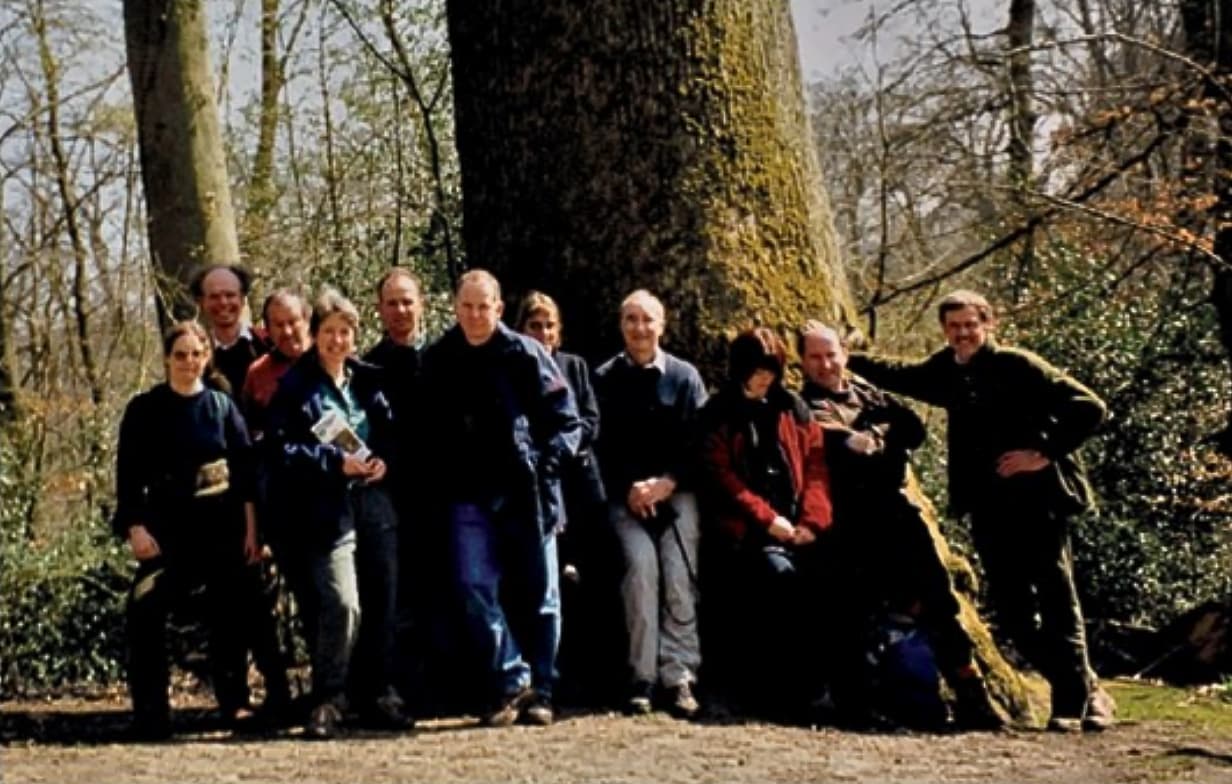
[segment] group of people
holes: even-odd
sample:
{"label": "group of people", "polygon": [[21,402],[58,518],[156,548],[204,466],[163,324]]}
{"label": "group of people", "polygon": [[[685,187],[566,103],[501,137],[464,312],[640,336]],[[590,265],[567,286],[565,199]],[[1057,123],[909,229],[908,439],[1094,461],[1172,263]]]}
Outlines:
{"label": "group of people", "polygon": [[[644,289],[628,294],[618,311],[624,349],[592,371],[581,357],[561,351],[561,313],[550,296],[531,291],[508,328],[499,281],[482,269],[464,273],[453,296],[456,323],[430,344],[422,333],[424,286],[410,270],[391,268],[375,286],[384,336],[359,358],[360,312],[351,301],[329,288],[313,304],[291,289],[274,290],[262,307],[263,335],[243,321],[250,278],[240,266],[215,265],[202,270],[192,285],[205,323],[177,322],[163,340],[167,379],[129,402],[119,432],[115,526],[139,562],[128,604],[130,685],[136,732],[151,739],[171,734],[165,625],[168,611],[203,586],[213,686],[222,716],[232,723],[289,718],[293,702],[275,621],[265,597],[260,560],[271,551],[294,597],[311,655],[312,681],[304,732],[330,738],[350,715],[370,728],[407,729],[414,722],[404,694],[430,617],[457,613],[459,638],[489,726],[552,723],[561,635],[618,596],[622,607],[623,707],[633,715],[664,707],[683,719],[700,713],[697,686],[705,637],[708,683],[762,709],[872,716],[864,632],[869,618],[888,611],[911,618],[923,630],[953,696],[953,723],[969,729],[995,729],[1005,722],[976,661],[948,572],[907,489],[909,455],[926,437],[920,417],[874,383],[948,411],[950,499],[956,513],[970,517],[997,625],[1052,686],[1052,729],[1099,730],[1111,725],[1114,707],[1089,666],[1070,554],[1066,519],[1090,504],[1090,489],[1073,452],[1106,415],[1097,395],[1032,354],[995,343],[993,310],[981,295],[959,290],[941,301],[938,313],[948,346],[920,363],[850,355],[835,328],[810,320],[799,331],[797,348],[805,383],[798,393],[787,389],[787,347],[772,329],[751,328],[731,340],[728,373],[711,395],[695,366],[661,348],[667,315],[660,300]],[[265,681],[265,701],[254,710],[247,680],[249,650]],[[562,581],[585,584],[596,603],[562,607]],[[419,633],[410,646],[400,631],[409,615]]]}

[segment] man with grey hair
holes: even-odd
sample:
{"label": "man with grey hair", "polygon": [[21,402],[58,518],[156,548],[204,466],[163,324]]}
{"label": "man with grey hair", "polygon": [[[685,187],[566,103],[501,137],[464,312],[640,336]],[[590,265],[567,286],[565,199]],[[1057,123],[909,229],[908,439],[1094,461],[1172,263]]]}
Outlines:
{"label": "man with grey hair", "polygon": [[[940,669],[956,694],[955,723],[965,729],[997,729],[1005,723],[991,700],[973,654],[973,646],[960,621],[960,609],[947,568],[938,556],[926,521],[905,490],[910,453],[926,438],[924,424],[910,408],[871,384],[846,372],[848,353],[836,330],[819,322],[810,320],[801,328],[797,345],[805,380],[801,393],[823,429],[835,524],[829,547],[833,566],[826,576],[857,599],[842,604],[836,641],[860,640],[859,629],[884,603],[888,611],[917,615],[933,646]],[[849,676],[862,669],[866,653],[856,644],[838,656],[840,673],[835,696],[859,712],[869,707],[867,684]]]}
{"label": "man with grey hair", "polygon": [[666,315],[661,301],[647,290],[638,290],[627,296],[620,307],[620,326],[626,348],[597,369],[595,382],[602,422],[598,449],[609,501],[609,514],[625,557],[625,573],[621,588],[629,637],[628,663],[633,678],[626,708],[633,715],[650,712],[656,682],[668,691],[670,711],[681,718],[692,718],[700,709],[692,690],[701,657],[697,626],[697,596],[696,576],[700,530],[696,498],[692,489],[695,421],[708,395],[695,366],[661,350]]}
{"label": "man with grey hair", "polygon": [[974,291],[956,290],[942,299],[936,311],[948,345],[920,362],[852,355],[849,365],[856,372],[885,387],[946,410],[950,508],[959,517],[969,517],[974,544],[984,570],[990,600],[999,626],[1052,686],[1050,730],[1059,731],[1100,731],[1114,724],[1115,704],[1099,683],[1089,663],[1082,611],[1075,585],[1068,519],[1091,506],[1093,493],[1075,452],[1106,418],[1106,406],[1093,391],[1031,352],[998,344],[992,336],[996,323],[990,302]]}

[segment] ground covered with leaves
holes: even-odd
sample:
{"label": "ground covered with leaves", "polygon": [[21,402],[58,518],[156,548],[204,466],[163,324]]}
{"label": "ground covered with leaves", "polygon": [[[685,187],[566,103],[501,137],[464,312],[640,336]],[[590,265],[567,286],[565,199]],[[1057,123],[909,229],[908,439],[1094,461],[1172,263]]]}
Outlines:
{"label": "ground covered with leaves", "polygon": [[123,702],[74,699],[6,703],[2,709],[3,766],[0,775],[4,782],[77,782],[260,781],[266,782],[497,781],[575,782],[580,781],[732,782],[795,781],[1232,782],[1232,706],[1219,695],[1125,683],[1113,685],[1126,720],[1114,730],[1100,735],[1061,736],[1033,729],[971,734],[857,733],[828,728],[812,729],[715,719],[697,723],[678,722],[660,714],[633,719],[610,713],[567,714],[550,728],[485,729],[466,718],[424,722],[413,734],[391,735],[352,730],[329,742],[309,742],[291,733],[237,739],[214,726],[204,703],[189,701],[177,714],[178,738],[171,743],[152,745],[125,741],[126,714]]}

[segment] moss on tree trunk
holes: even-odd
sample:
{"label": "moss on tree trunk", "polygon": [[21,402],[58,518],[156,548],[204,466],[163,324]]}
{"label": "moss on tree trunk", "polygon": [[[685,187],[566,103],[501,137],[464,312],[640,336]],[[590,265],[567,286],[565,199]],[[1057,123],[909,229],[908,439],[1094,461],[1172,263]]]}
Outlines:
{"label": "moss on tree trunk", "polygon": [[706,370],[718,370],[724,333],[754,322],[790,328],[806,317],[840,319],[850,306],[807,120],[793,29],[785,1],[753,0],[576,3],[455,0],[448,4],[464,202],[464,233],[469,265],[491,268],[514,294],[536,286],[561,301],[570,348],[595,357],[618,349],[616,306],[628,291],[644,285],[662,296],[669,307],[669,342],[698,357]]}
{"label": "moss on tree trunk", "polygon": [[[713,382],[722,370],[726,336],[754,322],[789,331],[806,318],[845,322],[851,306],[806,114],[794,33],[785,1],[747,0],[576,3],[450,0],[448,6],[464,206],[464,237],[469,264],[493,270],[511,295],[539,287],[561,302],[567,347],[596,359],[619,349],[617,305],[632,288],[648,287],[668,304],[668,341],[699,364]],[[1023,682],[997,651],[986,628],[964,596],[964,619],[997,697],[1019,718],[1028,710]],[[966,574],[972,570],[935,535],[937,557]]]}

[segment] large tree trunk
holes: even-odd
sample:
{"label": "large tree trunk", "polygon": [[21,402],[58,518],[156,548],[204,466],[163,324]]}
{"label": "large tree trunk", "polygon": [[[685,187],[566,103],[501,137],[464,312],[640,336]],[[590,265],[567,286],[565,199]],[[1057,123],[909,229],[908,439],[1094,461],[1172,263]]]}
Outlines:
{"label": "large tree trunk", "polygon": [[815,152],[811,147],[793,30],[786,3],[778,0],[722,0],[713,4],[674,0],[647,3],[495,2],[491,0],[450,0],[448,7],[464,205],[464,238],[469,265],[491,268],[514,294],[534,286],[554,295],[563,307],[569,347],[594,357],[618,348],[616,305],[631,289],[644,286],[658,292],[668,306],[669,342],[688,347],[708,370],[717,368],[724,332],[755,321],[788,328],[808,317],[845,321],[849,304]]}
{"label": "large tree trunk", "polygon": [[184,285],[197,265],[207,262],[238,262],[239,250],[209,59],[202,0],[124,0],[124,12],[128,62],[137,119],[142,175],[148,211],[148,236],[156,272],[161,272],[159,314],[181,318],[191,316],[194,308]]}
{"label": "large tree trunk", "polygon": [[[451,0],[448,5],[464,205],[464,239],[470,265],[491,268],[514,294],[535,286],[555,296],[563,308],[568,347],[597,358],[619,347],[617,304],[633,287],[649,287],[667,303],[669,338],[715,379],[722,364],[724,336],[753,321],[789,330],[810,316],[837,323],[849,320],[849,298],[807,122],[794,36],[786,2],[779,0],[723,0],[708,4],[675,0],[641,3],[624,0],[582,5],[556,0],[535,3]],[[1018,718],[1028,710],[1023,682],[1002,658],[966,597],[964,619],[997,695]],[[935,557],[955,563],[939,535]]]}

